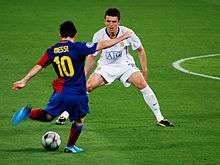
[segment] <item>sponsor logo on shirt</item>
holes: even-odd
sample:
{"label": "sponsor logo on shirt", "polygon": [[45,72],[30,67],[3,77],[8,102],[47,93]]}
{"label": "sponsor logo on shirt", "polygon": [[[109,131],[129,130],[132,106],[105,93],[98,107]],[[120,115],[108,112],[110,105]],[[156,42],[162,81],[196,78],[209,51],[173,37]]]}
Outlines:
{"label": "sponsor logo on shirt", "polygon": [[111,52],[106,52],[105,55],[106,59],[109,60],[115,60],[122,56],[122,51],[109,51]]}

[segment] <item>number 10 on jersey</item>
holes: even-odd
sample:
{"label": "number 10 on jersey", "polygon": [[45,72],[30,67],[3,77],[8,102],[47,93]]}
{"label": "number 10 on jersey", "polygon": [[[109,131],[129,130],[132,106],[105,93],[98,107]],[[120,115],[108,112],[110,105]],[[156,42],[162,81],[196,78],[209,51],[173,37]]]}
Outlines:
{"label": "number 10 on jersey", "polygon": [[54,62],[57,64],[60,76],[62,77],[66,76],[68,77],[72,77],[74,74],[74,70],[71,58],[68,56],[63,56],[61,57],[57,56],[54,58]]}

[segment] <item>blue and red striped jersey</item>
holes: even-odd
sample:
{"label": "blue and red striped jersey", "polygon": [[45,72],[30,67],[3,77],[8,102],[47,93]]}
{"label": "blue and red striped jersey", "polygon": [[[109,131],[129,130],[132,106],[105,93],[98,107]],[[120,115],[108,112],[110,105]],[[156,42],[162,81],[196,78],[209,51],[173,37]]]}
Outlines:
{"label": "blue and red striped jersey", "polygon": [[41,67],[45,67],[51,64],[52,64],[55,71],[58,77],[58,78],[54,80],[52,84],[55,91],[61,93],[61,92],[79,94],[86,94],[86,81],[84,71],[84,67],[86,56],[90,54],[94,54],[96,51],[97,43],[83,42],[73,42],[66,40],[62,40],[62,41],[54,45],[48,49],[40,59],[37,64],[43,66]]}

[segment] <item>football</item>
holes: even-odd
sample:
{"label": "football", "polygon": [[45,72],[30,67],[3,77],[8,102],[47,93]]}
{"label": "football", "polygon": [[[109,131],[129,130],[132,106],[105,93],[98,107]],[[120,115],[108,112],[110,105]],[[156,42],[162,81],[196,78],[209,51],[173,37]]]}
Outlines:
{"label": "football", "polygon": [[55,132],[51,131],[47,132],[42,136],[42,144],[44,148],[48,151],[54,151],[58,149],[61,143],[61,139],[59,134]]}

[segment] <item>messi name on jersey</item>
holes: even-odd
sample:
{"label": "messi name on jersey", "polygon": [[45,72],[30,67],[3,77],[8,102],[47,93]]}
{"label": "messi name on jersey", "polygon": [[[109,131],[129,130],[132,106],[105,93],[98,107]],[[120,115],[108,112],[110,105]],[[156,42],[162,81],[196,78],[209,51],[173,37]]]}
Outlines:
{"label": "messi name on jersey", "polygon": [[54,50],[54,54],[62,53],[65,52],[69,52],[69,47],[67,46],[61,46],[59,47],[55,47]]}

